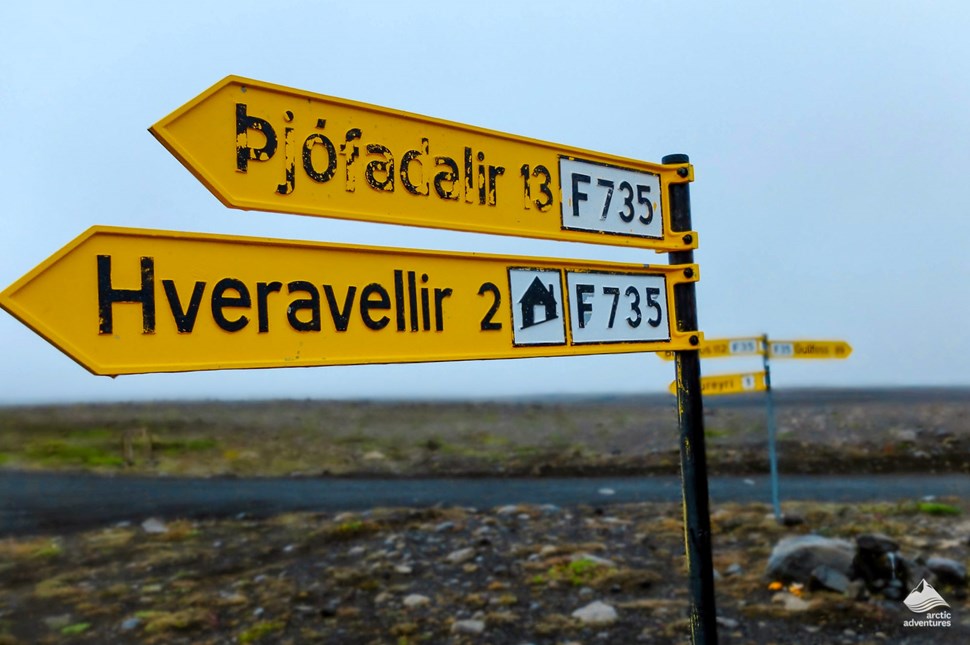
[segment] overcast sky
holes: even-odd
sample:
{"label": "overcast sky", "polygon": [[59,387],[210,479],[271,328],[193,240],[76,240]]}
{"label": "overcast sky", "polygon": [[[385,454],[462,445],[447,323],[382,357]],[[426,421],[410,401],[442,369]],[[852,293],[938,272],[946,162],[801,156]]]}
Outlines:
{"label": "overcast sky", "polygon": [[[970,385],[970,118],[970,4],[963,2],[742,2],[726,3],[612,2],[325,2],[35,2],[7,3],[0,14],[0,177],[5,191],[0,248],[0,289],[8,286],[93,224],[463,251],[638,262],[665,261],[650,251],[528,240],[227,209],[149,134],[146,128],[229,74],[655,163],[668,153],[687,153],[696,169],[691,191],[694,227],[700,235],[699,325],[709,338],[767,333],[778,339],[844,339],[855,349],[848,361],[775,361],[774,386]],[[673,366],[649,354],[410,365],[231,371],[105,378],[93,376],[5,312],[0,312],[0,403],[178,398],[307,397],[416,397],[659,392],[673,379]],[[705,375],[754,369],[756,362],[705,361]]]}

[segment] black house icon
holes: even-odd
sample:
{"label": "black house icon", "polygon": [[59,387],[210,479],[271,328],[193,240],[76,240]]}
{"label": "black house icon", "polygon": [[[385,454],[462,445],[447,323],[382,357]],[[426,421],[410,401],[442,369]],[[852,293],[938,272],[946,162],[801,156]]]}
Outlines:
{"label": "black house icon", "polygon": [[[521,308],[521,330],[558,318],[558,304],[554,294],[553,284],[549,284],[548,290],[542,283],[537,275],[519,301]],[[541,319],[536,319],[536,308],[544,309]]]}

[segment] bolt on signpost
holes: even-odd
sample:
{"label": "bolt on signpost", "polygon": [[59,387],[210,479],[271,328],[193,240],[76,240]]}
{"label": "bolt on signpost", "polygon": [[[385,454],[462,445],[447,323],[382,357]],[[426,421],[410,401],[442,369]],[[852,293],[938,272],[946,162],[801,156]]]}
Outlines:
{"label": "bolt on signpost", "polygon": [[692,641],[705,644],[717,641],[700,366],[695,288],[697,233],[692,230],[688,187],[694,176],[687,155],[668,155],[661,165],[612,156],[230,76],[149,128],[153,135],[225,205],[236,208],[649,249],[670,255],[667,266],[451,253],[94,226],[0,293],[0,306],[94,374],[109,375],[232,369],[446,361],[664,351],[675,353]]}

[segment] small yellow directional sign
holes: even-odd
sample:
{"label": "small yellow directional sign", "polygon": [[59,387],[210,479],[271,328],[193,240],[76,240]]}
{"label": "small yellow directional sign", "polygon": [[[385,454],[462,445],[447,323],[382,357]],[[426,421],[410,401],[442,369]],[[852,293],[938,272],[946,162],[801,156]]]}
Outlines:
{"label": "small yellow directional sign", "polygon": [[[760,356],[762,352],[762,339],[755,337],[747,338],[721,339],[706,339],[697,348],[702,359],[711,358],[747,356]],[[656,355],[665,360],[674,360],[675,356],[674,352],[660,352]]]}
{"label": "small yellow directional sign", "polygon": [[[710,396],[762,391],[766,391],[765,372],[758,372],[701,377],[701,391],[703,396]],[[676,395],[676,382],[672,382],[669,386],[669,391]]]}
{"label": "small yellow directional sign", "polygon": [[769,358],[812,359],[845,359],[851,354],[852,348],[847,342],[841,341],[809,340],[785,341],[776,341],[772,340],[769,344]]}
{"label": "small yellow directional sign", "polygon": [[653,266],[409,250],[117,228],[93,227],[0,294],[0,305],[91,372],[107,375],[220,369],[465,360],[634,352],[689,348],[691,334],[676,331],[673,286],[698,279],[697,265]]}
{"label": "small yellow directional sign", "polygon": [[151,133],[225,205],[239,208],[528,237],[650,248],[663,252],[697,247],[696,232],[671,232],[667,191],[670,184],[692,181],[691,165],[658,165],[545,142],[232,76],[224,79],[150,128]]}

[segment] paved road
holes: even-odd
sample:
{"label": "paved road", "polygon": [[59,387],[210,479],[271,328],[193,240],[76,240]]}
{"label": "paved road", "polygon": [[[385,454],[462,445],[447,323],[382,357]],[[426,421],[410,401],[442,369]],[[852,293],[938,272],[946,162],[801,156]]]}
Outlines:
{"label": "paved road", "polygon": [[[357,480],[353,479],[202,479],[119,477],[8,472],[0,472],[0,535],[72,530],[125,520],[136,521],[152,516],[165,518],[231,516],[243,513],[263,515],[289,511],[326,511],[359,510],[380,506],[406,506],[457,505],[484,508],[514,503],[555,504],[560,506],[648,501],[679,501],[681,493],[679,477],[605,478]],[[889,475],[885,476],[785,476],[781,482],[782,500],[854,501],[916,499],[930,495],[970,498],[970,478],[965,475],[920,476]],[[749,477],[713,477],[710,482],[712,501],[770,501],[769,482],[766,476]]]}

